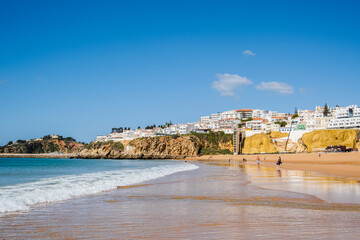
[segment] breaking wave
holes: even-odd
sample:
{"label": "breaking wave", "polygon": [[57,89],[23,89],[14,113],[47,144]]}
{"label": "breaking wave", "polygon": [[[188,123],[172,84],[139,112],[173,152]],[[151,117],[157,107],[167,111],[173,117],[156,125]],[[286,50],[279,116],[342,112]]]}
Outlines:
{"label": "breaking wave", "polygon": [[125,170],[115,170],[92,173],[88,173],[79,175],[68,175],[51,178],[47,178],[32,182],[14,185],[10,186],[0,187],[0,213],[6,213],[10,212],[28,210],[32,205],[44,203],[52,203],[86,195],[99,193],[104,191],[108,191],[114,189],[118,186],[126,186],[162,177],[179,172],[193,170],[199,167],[192,164],[170,164],[166,165],[143,169]]}

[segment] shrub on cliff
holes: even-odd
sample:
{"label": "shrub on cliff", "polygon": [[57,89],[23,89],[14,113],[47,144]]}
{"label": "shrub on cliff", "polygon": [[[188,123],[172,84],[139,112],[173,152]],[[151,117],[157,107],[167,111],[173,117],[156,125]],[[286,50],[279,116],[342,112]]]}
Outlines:
{"label": "shrub on cliff", "polygon": [[124,145],[120,142],[115,142],[111,140],[110,141],[102,142],[92,142],[86,145],[85,146],[86,149],[90,150],[95,149],[99,149],[105,146],[108,146],[114,150],[121,151],[124,149]]}
{"label": "shrub on cliff", "polygon": [[198,137],[202,142],[206,142],[205,141],[212,145],[217,146],[218,146],[220,142],[226,143],[224,142],[231,142],[232,144],[233,139],[233,135],[231,134],[226,134],[222,131],[218,131],[220,132],[199,133],[191,133],[191,135]]}
{"label": "shrub on cliff", "polygon": [[228,154],[232,154],[231,150],[228,149],[231,148],[232,150],[233,139],[233,135],[231,134],[226,134],[222,131],[218,131],[220,132],[198,133],[191,133],[190,135],[193,142],[199,142],[201,146],[199,150],[199,155],[209,155]]}
{"label": "shrub on cliff", "polygon": [[200,155],[228,155],[233,153],[228,149],[222,149],[206,148],[201,148],[200,153]]}

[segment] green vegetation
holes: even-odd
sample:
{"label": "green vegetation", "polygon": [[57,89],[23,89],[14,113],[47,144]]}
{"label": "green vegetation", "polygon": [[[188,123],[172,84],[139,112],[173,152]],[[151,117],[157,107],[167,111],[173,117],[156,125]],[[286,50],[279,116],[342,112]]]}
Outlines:
{"label": "green vegetation", "polygon": [[85,146],[86,149],[99,149],[105,146],[109,146],[114,150],[122,151],[124,149],[124,145],[120,142],[115,142],[111,140],[110,141],[104,142],[92,142],[86,145]]}
{"label": "green vegetation", "polygon": [[0,147],[0,153],[47,153],[54,152],[59,150],[59,146],[50,141],[40,142],[35,142],[31,141],[27,142],[23,140],[19,140],[15,143],[17,144],[7,145]]}
{"label": "green vegetation", "polygon": [[[173,125],[171,121],[169,122],[165,122],[165,123],[164,125],[160,125],[156,126],[156,124],[146,126],[145,129],[149,129],[160,128],[165,129],[163,128],[170,127],[172,125]],[[140,129],[140,126],[138,126],[138,129]]]}
{"label": "green vegetation", "polygon": [[202,142],[206,141],[207,142],[210,144],[215,145],[217,146],[220,142],[225,143],[230,141],[232,145],[233,138],[233,135],[231,134],[226,134],[222,131],[216,132],[211,132],[211,131],[208,133],[191,133],[190,135],[198,137]]}
{"label": "green vegetation", "polygon": [[50,140],[51,138],[51,136],[49,135],[45,135],[45,137],[44,135],[42,139],[45,140]]}
{"label": "green vegetation", "polygon": [[330,111],[327,102],[324,107],[323,113],[325,117],[329,115],[330,113]]}
{"label": "green vegetation", "polygon": [[287,122],[285,121],[280,121],[282,122],[278,121],[274,123],[277,124],[281,126],[281,127],[285,127],[287,124]]}
{"label": "green vegetation", "polygon": [[62,138],[64,137],[60,136],[56,139],[52,139],[51,135],[46,135],[40,140],[22,140],[20,139],[15,142],[11,141],[5,146],[0,147],[0,153],[19,153],[36,154],[56,152],[58,151],[65,152],[72,152],[81,149],[82,145],[77,143],[74,138],[70,137]]}
{"label": "green vegetation", "polygon": [[295,118],[299,117],[299,116],[296,112],[292,117],[292,119],[296,119]]}
{"label": "green vegetation", "polygon": [[59,146],[53,143],[54,142],[49,142],[47,143],[49,144],[45,145],[45,149],[42,151],[47,152],[51,152],[49,153],[59,151]]}
{"label": "green vegetation", "polygon": [[232,154],[232,152],[228,149],[222,149],[206,148],[201,148],[200,153],[200,155],[225,155]]}
{"label": "green vegetation", "polygon": [[209,155],[228,154],[232,154],[232,152],[228,149],[221,148],[220,144],[231,144],[232,146],[233,140],[233,135],[231,134],[226,134],[222,131],[216,132],[211,132],[207,133],[192,133],[188,135],[193,136],[192,141],[194,142],[198,142],[201,146],[199,150],[199,154],[202,155]]}

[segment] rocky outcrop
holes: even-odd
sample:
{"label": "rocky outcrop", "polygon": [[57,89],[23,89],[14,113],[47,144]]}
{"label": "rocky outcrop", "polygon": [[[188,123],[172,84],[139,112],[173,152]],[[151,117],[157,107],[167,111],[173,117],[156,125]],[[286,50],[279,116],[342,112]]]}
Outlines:
{"label": "rocky outcrop", "polygon": [[0,153],[7,153],[28,154],[37,154],[57,152],[66,153],[75,153],[80,151],[84,148],[84,144],[71,140],[47,139],[49,140],[41,140],[37,141],[33,140],[27,141],[20,141],[0,147]]}
{"label": "rocky outcrop", "polygon": [[124,148],[123,144],[120,142],[107,141],[109,142],[93,142],[85,146],[85,149],[78,153],[78,157],[81,158],[99,159],[102,158],[102,159],[109,158],[115,159],[120,158],[122,157]]}
{"label": "rocky outcrop", "polygon": [[130,146],[129,150],[125,152],[126,154],[138,156],[141,158],[146,158],[150,157],[157,158],[181,158],[193,156],[197,156],[203,146],[200,140],[195,136],[182,136],[180,137],[167,137],[145,138],[139,138],[134,140],[129,144]]}
{"label": "rocky outcrop", "polygon": [[287,133],[283,133],[279,131],[274,131],[270,132],[270,137],[273,138],[282,138],[287,137],[290,135]]}
{"label": "rocky outcrop", "polygon": [[336,129],[334,130],[323,130],[313,131],[309,133],[306,133],[302,136],[300,144],[303,145],[304,150],[311,152],[312,151],[324,150],[327,146],[336,145],[342,145],[351,148],[357,148],[357,144],[359,139],[359,131],[354,129]]}
{"label": "rocky outcrop", "polygon": [[210,133],[208,134],[196,134],[180,136],[170,136],[156,137],[138,138],[128,142],[124,142],[124,144],[111,142],[99,143],[91,143],[83,150],[79,154],[79,158],[101,158],[124,159],[170,159],[190,157],[197,156],[203,154],[233,154],[229,149],[233,149],[232,140],[232,135],[229,135],[221,133]]}
{"label": "rocky outcrop", "polygon": [[242,152],[246,154],[263,153],[275,153],[279,152],[275,145],[272,141],[269,134],[268,134],[260,133],[262,134],[258,134],[245,138],[244,146],[242,150]]}
{"label": "rocky outcrop", "polygon": [[300,153],[304,152],[308,152],[308,148],[307,147],[302,140],[303,139],[299,139],[298,141],[298,145],[296,149],[295,148],[295,152]]}
{"label": "rocky outcrop", "polygon": [[303,152],[324,151],[325,148],[332,145],[341,145],[345,146],[349,148],[355,148],[359,149],[360,145],[359,141],[360,135],[360,131],[353,129],[338,129],[334,130],[319,130],[306,133],[299,139],[297,143],[291,141],[287,139],[288,134],[283,134],[278,132],[273,132],[269,134],[257,134],[250,137],[246,138],[244,144],[243,153],[274,153],[287,151],[288,152],[296,152],[300,153]]}

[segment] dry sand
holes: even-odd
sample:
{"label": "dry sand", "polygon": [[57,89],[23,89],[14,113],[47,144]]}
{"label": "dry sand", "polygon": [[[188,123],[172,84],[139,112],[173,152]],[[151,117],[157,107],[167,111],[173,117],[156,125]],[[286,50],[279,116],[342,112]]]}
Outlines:
{"label": "dry sand", "polygon": [[260,156],[260,165],[265,166],[276,167],[276,162],[279,156],[281,156],[282,162],[281,168],[285,169],[318,172],[330,175],[340,176],[358,179],[360,180],[360,152],[353,152],[351,153],[322,153],[320,158],[318,153],[281,154],[237,155],[236,156],[230,155],[218,155],[189,158],[186,160],[207,161],[230,161],[228,160],[235,161],[242,163],[243,157],[247,160],[246,164],[256,164],[256,157]]}

